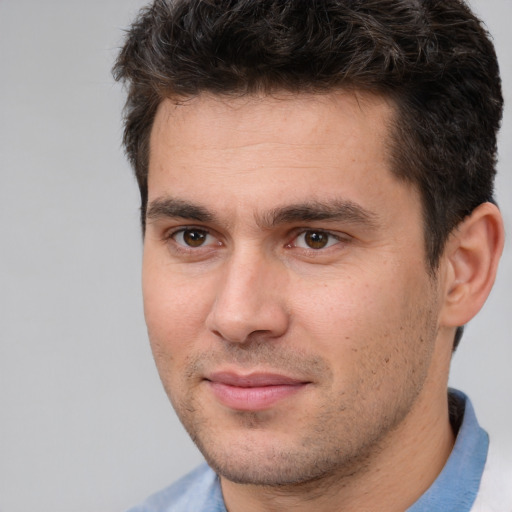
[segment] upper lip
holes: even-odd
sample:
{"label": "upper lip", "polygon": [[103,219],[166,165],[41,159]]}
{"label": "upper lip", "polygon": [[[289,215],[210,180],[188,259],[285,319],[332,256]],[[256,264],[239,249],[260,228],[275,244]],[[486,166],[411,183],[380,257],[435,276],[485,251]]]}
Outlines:
{"label": "upper lip", "polygon": [[299,379],[276,373],[254,373],[243,375],[231,372],[216,372],[209,374],[206,378],[206,380],[226,385],[237,387],[257,387],[274,386],[295,385],[304,384],[308,382],[302,379]]}

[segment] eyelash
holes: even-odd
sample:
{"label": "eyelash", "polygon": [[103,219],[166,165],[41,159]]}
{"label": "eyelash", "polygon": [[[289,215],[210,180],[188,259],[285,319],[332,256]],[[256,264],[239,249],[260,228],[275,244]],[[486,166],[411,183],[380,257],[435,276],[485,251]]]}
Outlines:
{"label": "eyelash", "polygon": [[[329,249],[331,247],[341,242],[348,241],[345,237],[345,239],[339,235],[332,233],[332,232],[320,229],[302,229],[294,234],[293,240],[286,246],[292,248],[294,247],[306,251],[317,253],[320,251]],[[310,236],[316,235],[315,236],[319,237],[317,241],[322,243],[322,238],[326,236],[326,241],[324,246],[318,247],[313,247],[309,246],[305,247],[300,247],[296,244],[300,237],[307,237],[309,233]],[[310,242],[314,242],[312,239]],[[309,245],[306,242],[305,245]]]}
{"label": "eyelash", "polygon": [[[284,246],[287,248],[295,248],[303,251],[307,251],[310,254],[316,254],[340,243],[349,243],[349,237],[336,234],[326,230],[318,229],[307,229],[301,228],[294,231],[292,235],[293,237],[291,241]],[[164,238],[167,241],[171,240],[174,244],[174,249],[178,252],[192,254],[202,249],[203,251],[207,248],[214,246],[218,247],[224,245],[218,239],[216,244],[200,244],[195,247],[190,245],[185,242],[180,243],[175,239],[179,234],[183,235],[188,231],[191,233],[200,233],[206,240],[210,237],[216,237],[208,229],[189,226],[177,229],[166,234]],[[322,237],[327,237],[326,245],[322,247],[301,247],[297,245],[297,240],[302,236],[306,236],[309,234],[319,236],[320,244]]]}
{"label": "eyelash", "polygon": [[204,250],[207,247],[211,247],[211,245],[221,246],[223,244],[219,241],[215,244],[206,244],[208,245],[201,244],[195,247],[192,246],[185,243],[180,243],[175,239],[179,234],[184,235],[187,231],[193,233],[200,233],[204,235],[206,239],[209,237],[214,237],[208,229],[200,228],[191,226],[189,227],[181,227],[178,229],[168,232],[164,237],[164,242],[172,241],[176,252],[192,254],[197,252],[200,248]]}

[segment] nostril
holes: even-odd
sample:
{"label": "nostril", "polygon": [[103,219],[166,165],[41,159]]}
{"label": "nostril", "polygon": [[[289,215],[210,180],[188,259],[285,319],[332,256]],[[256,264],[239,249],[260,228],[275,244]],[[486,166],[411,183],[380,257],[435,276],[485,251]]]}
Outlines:
{"label": "nostril", "polygon": [[231,343],[244,344],[256,339],[273,339],[281,336],[287,331],[288,325],[288,316],[286,312],[280,308],[272,307],[264,307],[255,311],[250,315],[221,314],[219,310],[213,312],[207,319],[206,326],[212,333],[215,336],[221,340]]}

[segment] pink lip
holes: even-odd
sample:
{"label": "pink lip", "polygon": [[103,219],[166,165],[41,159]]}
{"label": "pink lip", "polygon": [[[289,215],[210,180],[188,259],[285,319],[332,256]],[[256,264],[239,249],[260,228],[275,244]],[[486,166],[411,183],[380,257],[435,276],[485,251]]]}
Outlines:
{"label": "pink lip", "polygon": [[277,402],[293,395],[305,387],[309,382],[296,379],[282,375],[267,373],[257,373],[246,375],[240,375],[228,372],[217,372],[208,376],[206,380],[216,398],[224,405],[232,409],[244,411],[259,411],[269,408]]}

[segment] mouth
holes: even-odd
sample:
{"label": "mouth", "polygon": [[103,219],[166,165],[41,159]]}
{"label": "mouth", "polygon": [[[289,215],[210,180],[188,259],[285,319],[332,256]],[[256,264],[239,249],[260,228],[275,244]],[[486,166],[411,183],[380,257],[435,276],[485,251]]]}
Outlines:
{"label": "mouth", "polygon": [[220,403],[228,408],[240,411],[261,411],[269,408],[279,402],[291,397],[307,387],[310,382],[278,374],[268,373],[256,373],[245,375],[228,372],[217,372],[210,375],[205,379],[213,394]]}

